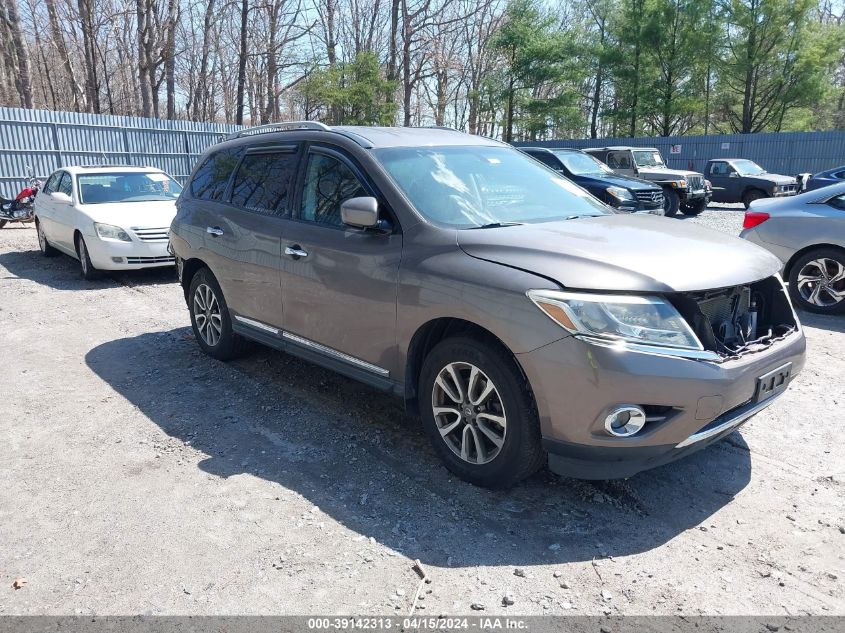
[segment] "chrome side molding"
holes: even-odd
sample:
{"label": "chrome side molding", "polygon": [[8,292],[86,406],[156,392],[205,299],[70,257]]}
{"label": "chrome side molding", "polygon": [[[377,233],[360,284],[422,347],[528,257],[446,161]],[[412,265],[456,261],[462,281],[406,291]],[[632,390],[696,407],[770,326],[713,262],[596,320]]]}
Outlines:
{"label": "chrome side molding", "polygon": [[239,322],[251,327],[276,336],[281,336],[281,338],[324,355],[382,376],[389,376],[388,370],[308,339],[277,328],[262,322],[235,314],[234,319]]}

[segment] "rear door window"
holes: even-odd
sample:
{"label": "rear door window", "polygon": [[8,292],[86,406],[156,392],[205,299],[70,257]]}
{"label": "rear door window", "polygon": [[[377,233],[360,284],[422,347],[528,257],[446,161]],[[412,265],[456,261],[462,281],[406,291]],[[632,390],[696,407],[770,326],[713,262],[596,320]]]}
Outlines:
{"label": "rear door window", "polygon": [[232,190],[231,203],[236,206],[247,210],[284,217],[290,216],[291,184],[297,168],[298,154],[292,150],[283,152],[249,153],[243,158],[235,177]]}
{"label": "rear door window", "polygon": [[62,177],[58,184],[57,191],[58,191],[72,197],[72,178],[67,172],[63,172]]}
{"label": "rear door window", "polygon": [[244,153],[242,148],[221,150],[210,155],[197,171],[192,180],[190,186],[191,195],[196,198],[207,200],[222,201],[224,197],[230,177],[236,166],[239,158]]}

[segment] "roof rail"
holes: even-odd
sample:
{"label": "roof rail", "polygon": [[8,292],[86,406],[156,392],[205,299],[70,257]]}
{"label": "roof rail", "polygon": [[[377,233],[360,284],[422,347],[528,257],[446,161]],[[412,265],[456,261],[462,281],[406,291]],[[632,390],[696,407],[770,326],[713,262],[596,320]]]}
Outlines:
{"label": "roof rail", "polygon": [[295,121],[291,122],[285,122],[273,123],[247,128],[226,136],[226,140],[230,140],[242,137],[271,132],[295,130],[308,130],[331,131],[330,127],[320,122],[312,121]]}

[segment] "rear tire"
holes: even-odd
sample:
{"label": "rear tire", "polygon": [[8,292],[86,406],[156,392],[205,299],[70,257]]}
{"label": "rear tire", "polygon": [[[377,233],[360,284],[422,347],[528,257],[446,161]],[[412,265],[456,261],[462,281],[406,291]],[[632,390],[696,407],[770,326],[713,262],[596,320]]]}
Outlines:
{"label": "rear tire", "polygon": [[58,255],[59,251],[49,244],[40,222],[36,218],[36,228],[39,246],[40,251],[44,257],[54,257]]}
{"label": "rear tire", "polygon": [[90,258],[84,239],[81,235],[78,235],[76,239],[76,249],[80,264],[80,268],[83,278],[89,281],[97,280],[102,276],[102,272],[95,268]]}
{"label": "rear tire", "polygon": [[6,220],[0,220],[0,229],[1,229],[6,225],[8,221]]}
{"label": "rear tire", "polygon": [[449,470],[459,477],[476,485],[493,488],[509,487],[534,473],[544,464],[546,456],[542,448],[538,416],[526,380],[509,354],[499,346],[469,337],[458,337],[444,340],[437,344],[424,359],[420,378],[419,403],[424,428],[438,454]]}
{"label": "rear tire", "polygon": [[689,204],[685,204],[682,211],[685,216],[690,216],[692,217],[700,215],[707,207],[707,203],[706,199],[699,199]]}
{"label": "rear tire", "polygon": [[840,314],[845,312],[845,251],[829,248],[818,248],[805,253],[789,269],[789,292],[794,304],[804,310],[821,314]]}
{"label": "rear tire", "polygon": [[213,274],[205,267],[195,273],[191,280],[188,295],[188,304],[193,332],[202,351],[212,357],[224,361],[234,359],[241,355],[247,347],[247,341],[233,331],[230,314],[221,289]]}
{"label": "rear tire", "polygon": [[768,197],[764,191],[757,189],[752,189],[743,193],[742,201],[746,209],[748,209],[753,201],[764,198]]}
{"label": "rear tire", "polygon": [[671,217],[676,215],[680,206],[680,198],[677,192],[669,187],[664,190],[664,215],[667,217]]}

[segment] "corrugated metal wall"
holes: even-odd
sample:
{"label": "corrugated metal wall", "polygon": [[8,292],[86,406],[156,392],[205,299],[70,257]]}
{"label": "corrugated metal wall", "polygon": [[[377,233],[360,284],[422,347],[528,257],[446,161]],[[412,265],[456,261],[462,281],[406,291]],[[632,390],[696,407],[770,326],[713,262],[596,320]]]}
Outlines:
{"label": "corrugated metal wall", "polygon": [[84,113],[60,112],[14,108],[0,108],[0,195],[11,198],[26,184],[27,166],[32,166],[37,176],[43,179],[60,166],[107,164],[123,164],[155,167],[162,169],[183,182],[190,173],[197,157],[208,147],[239,128],[239,126],[211,123],[200,123]]}
{"label": "corrugated metal wall", "polygon": [[[619,138],[540,141],[532,143],[519,143],[515,145],[532,146],[585,148],[621,145],[658,148],[669,166],[702,172],[707,161],[712,158],[749,158],[762,166],[769,172],[790,175],[807,172],[814,173],[845,164],[845,131],[829,131],[825,132],[813,132],[738,134],[725,135]],[[669,151],[672,146],[680,146],[680,152],[674,154]]]}

